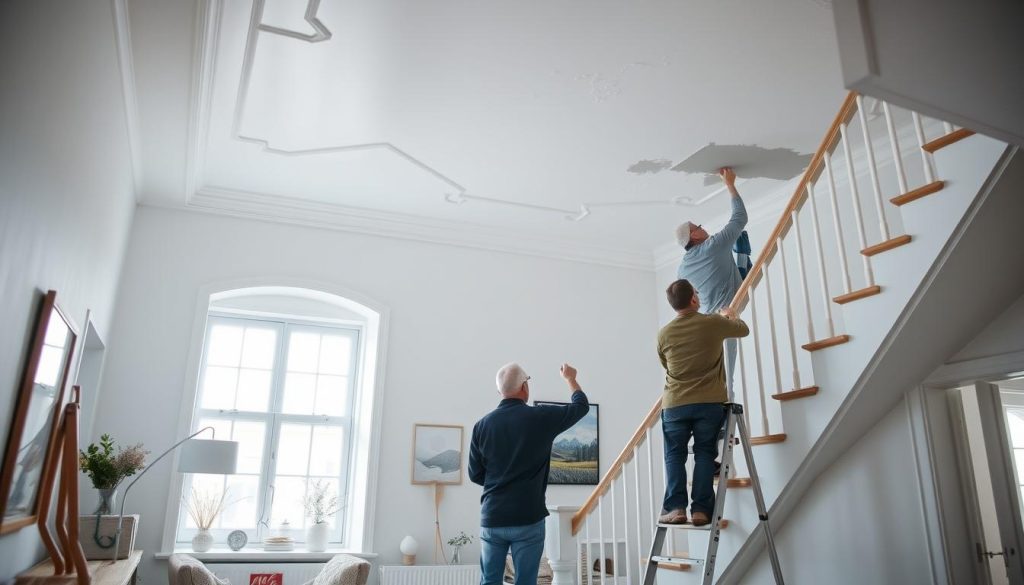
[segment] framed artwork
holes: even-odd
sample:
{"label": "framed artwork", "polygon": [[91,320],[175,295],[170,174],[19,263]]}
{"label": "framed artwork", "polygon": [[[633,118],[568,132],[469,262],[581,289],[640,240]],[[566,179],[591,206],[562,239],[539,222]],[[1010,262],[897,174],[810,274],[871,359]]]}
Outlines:
{"label": "framed artwork", "polygon": [[26,364],[17,394],[13,420],[8,436],[0,476],[0,534],[5,534],[35,523],[37,519],[40,489],[44,482],[56,481],[43,471],[50,468],[49,461],[55,456],[53,444],[64,403],[64,388],[68,377],[77,336],[74,326],[56,304],[56,292],[51,290],[44,297],[37,317]]}
{"label": "framed artwork", "polygon": [[423,424],[418,423],[414,425],[412,468],[412,484],[443,484],[456,485],[462,483],[463,467],[463,437],[464,431],[463,426]]}
{"label": "framed artwork", "polygon": [[[599,405],[591,402],[589,412],[571,428],[558,435],[553,442],[548,482],[552,485],[597,485],[599,481]],[[564,406],[569,403],[557,402],[534,401],[535,406]]]}

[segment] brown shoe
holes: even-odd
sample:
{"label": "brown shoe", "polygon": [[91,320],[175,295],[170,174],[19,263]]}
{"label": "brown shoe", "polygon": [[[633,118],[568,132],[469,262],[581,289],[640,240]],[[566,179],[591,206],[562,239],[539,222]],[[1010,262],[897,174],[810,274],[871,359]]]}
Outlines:
{"label": "brown shoe", "polygon": [[659,517],[659,523],[666,524],[684,524],[688,521],[685,509],[676,509],[678,510],[673,510],[664,514]]}
{"label": "brown shoe", "polygon": [[692,522],[693,526],[698,527],[705,526],[711,522],[710,518],[705,512],[694,511],[692,514]]}

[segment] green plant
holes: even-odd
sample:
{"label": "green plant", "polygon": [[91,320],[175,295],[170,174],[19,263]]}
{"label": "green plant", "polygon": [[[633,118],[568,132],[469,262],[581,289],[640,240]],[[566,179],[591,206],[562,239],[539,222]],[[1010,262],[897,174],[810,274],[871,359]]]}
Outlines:
{"label": "green plant", "polygon": [[118,448],[115,455],[115,443],[110,435],[105,434],[100,437],[100,445],[90,444],[85,451],[80,451],[79,463],[81,470],[89,476],[95,489],[112,489],[117,487],[125,478],[133,475],[145,467],[145,458],[149,452],[143,449],[142,444],[137,444],[126,448]]}
{"label": "green plant", "polygon": [[342,509],[344,505],[340,503],[337,496],[331,489],[330,484],[320,480],[315,480],[303,500],[303,505],[307,516],[313,519],[314,524],[322,524],[326,522],[328,517],[332,516]]}
{"label": "green plant", "polygon": [[459,547],[463,547],[473,542],[473,536],[467,535],[464,531],[460,531],[460,532],[457,536],[450,538],[447,542],[448,546]]}

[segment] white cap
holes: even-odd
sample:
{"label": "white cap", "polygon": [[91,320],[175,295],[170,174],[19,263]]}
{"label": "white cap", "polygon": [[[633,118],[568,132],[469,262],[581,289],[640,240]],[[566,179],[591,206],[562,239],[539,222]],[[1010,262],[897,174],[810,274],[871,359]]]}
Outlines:
{"label": "white cap", "polygon": [[692,230],[693,226],[692,222],[687,221],[679,225],[676,229],[676,238],[680,246],[687,246],[690,240],[690,233]]}
{"label": "white cap", "polygon": [[499,369],[496,375],[496,385],[499,392],[503,396],[509,396],[518,392],[523,383],[530,378],[518,363],[511,362]]}

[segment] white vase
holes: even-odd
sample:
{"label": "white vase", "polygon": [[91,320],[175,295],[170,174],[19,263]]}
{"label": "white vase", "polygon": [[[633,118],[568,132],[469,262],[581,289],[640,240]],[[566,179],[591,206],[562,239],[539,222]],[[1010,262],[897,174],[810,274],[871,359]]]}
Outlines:
{"label": "white vase", "polygon": [[327,523],[314,523],[308,527],[306,537],[306,547],[309,552],[321,552],[326,551],[329,532],[329,527]]}
{"label": "white vase", "polygon": [[207,552],[212,547],[214,540],[208,529],[201,529],[192,539],[192,550],[195,552]]}

